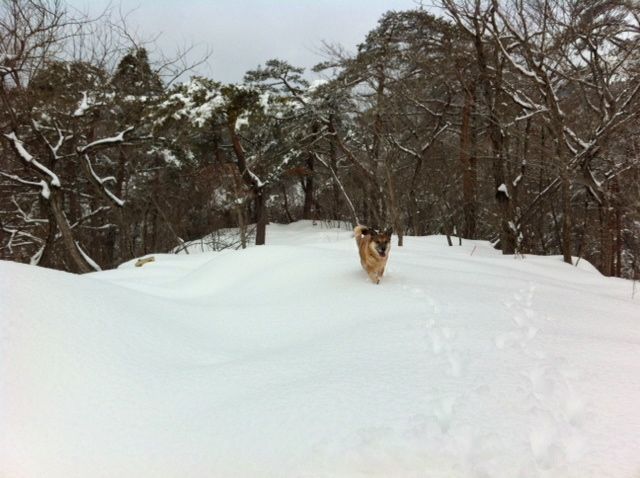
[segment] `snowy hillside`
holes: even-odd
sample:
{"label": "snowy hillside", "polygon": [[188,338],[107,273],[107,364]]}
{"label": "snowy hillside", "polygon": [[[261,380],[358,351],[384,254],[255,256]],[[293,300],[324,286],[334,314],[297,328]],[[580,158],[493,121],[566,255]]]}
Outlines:
{"label": "snowy hillside", "polygon": [[571,268],[558,258],[502,257],[485,243],[465,241],[463,247],[448,247],[443,237],[407,238],[405,248],[392,247],[387,274],[379,286],[370,283],[360,266],[351,232],[303,223],[268,227],[267,246],[188,255],[156,255],[156,261],[138,269],[130,262],[115,270],[81,276],[0,261],[0,476],[9,478],[94,477],[620,477],[640,477],[640,298],[631,299],[632,282],[602,277],[586,263]]}

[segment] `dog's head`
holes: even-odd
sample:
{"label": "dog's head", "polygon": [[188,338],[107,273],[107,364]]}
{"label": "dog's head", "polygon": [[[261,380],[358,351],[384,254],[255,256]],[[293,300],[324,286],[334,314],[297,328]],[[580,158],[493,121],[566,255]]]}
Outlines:
{"label": "dog's head", "polygon": [[370,240],[369,246],[374,253],[379,257],[384,258],[388,255],[391,245],[392,228],[388,228],[382,232],[379,232],[372,228],[366,228],[362,230],[362,236],[368,236]]}

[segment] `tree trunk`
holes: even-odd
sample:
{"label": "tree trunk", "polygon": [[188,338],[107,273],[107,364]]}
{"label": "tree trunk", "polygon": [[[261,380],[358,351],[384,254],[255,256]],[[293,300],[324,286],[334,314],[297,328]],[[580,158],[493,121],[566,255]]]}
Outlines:
{"label": "tree trunk", "polygon": [[51,194],[48,203],[60,231],[63,244],[70,260],[76,272],[84,273],[95,271],[85,259],[79,250],[75,242],[72,231],[61,205],[61,198],[59,193],[56,188],[51,188]]}
{"label": "tree trunk", "polygon": [[383,65],[376,65],[377,74],[376,103],[373,130],[372,157],[376,166],[376,176],[380,177],[383,173],[386,180],[386,192],[381,184],[379,187],[379,191],[375,191],[373,196],[376,200],[378,215],[377,223],[381,228],[384,224],[382,219],[386,216],[390,219],[391,223],[398,234],[399,240],[398,245],[402,246],[402,227],[399,218],[399,210],[397,204],[396,192],[391,169],[390,159],[388,154],[383,154],[382,147],[382,141],[384,129],[383,122],[383,113],[385,106],[384,102],[385,98],[384,96],[386,77]]}
{"label": "tree trunk", "polygon": [[341,217],[340,213],[341,207],[341,190],[340,185],[338,182],[337,173],[338,175],[337,164],[338,150],[334,136],[335,132],[333,124],[333,116],[331,116],[329,123],[328,130],[331,135],[329,138],[329,146],[330,166],[336,176],[332,175],[333,215],[333,219],[340,219]]}
{"label": "tree trunk", "polygon": [[[121,208],[117,208],[116,212],[118,224],[118,229],[115,234],[116,238],[114,256],[116,261],[129,259],[136,256],[135,251],[135,246],[132,237],[129,225],[125,219],[125,215]],[[127,167],[128,159],[123,148],[119,146],[119,163],[116,178],[116,190],[119,198],[123,199],[127,197],[126,189],[127,191],[128,175]],[[160,161],[156,157],[154,165],[159,165]]]}
{"label": "tree trunk", "polygon": [[[282,191],[283,195],[284,209],[288,222],[290,223],[294,222],[294,220],[289,210],[287,193],[285,184],[282,184]],[[304,217],[304,213],[303,215],[303,219],[310,219],[310,217]],[[306,202],[306,198],[305,196],[305,200]],[[308,208],[311,209],[311,207]]]}
{"label": "tree trunk", "polygon": [[237,220],[238,224],[239,231],[241,244],[241,248],[245,249],[247,245],[247,234],[246,215],[243,205],[239,205],[236,209]]}
{"label": "tree trunk", "polygon": [[565,168],[562,174],[561,195],[563,215],[562,226],[562,250],[564,263],[572,264],[572,237],[571,230],[572,224],[571,217],[572,213],[571,206],[571,187],[568,173]]}
{"label": "tree trunk", "polygon": [[394,230],[398,237],[398,246],[403,247],[403,229],[398,206],[397,201],[395,184],[389,159],[385,157],[384,163],[386,175],[389,199],[389,210]]}
{"label": "tree trunk", "polygon": [[266,241],[266,207],[263,188],[261,188],[256,192],[254,200],[255,202],[256,224],[256,245],[264,245]]}
{"label": "tree trunk", "polygon": [[465,101],[462,113],[462,124],[460,138],[460,163],[462,171],[463,213],[463,227],[462,236],[469,239],[475,239],[476,235],[476,217],[477,211],[476,200],[477,178],[477,162],[473,151],[474,135],[472,121],[472,116],[475,109],[475,84],[473,83],[470,90],[465,90]]}
{"label": "tree trunk", "polygon": [[616,231],[616,246],[615,255],[616,259],[615,276],[618,277],[622,277],[622,255],[623,245],[622,228],[621,226],[622,222],[620,210],[616,210],[616,219],[615,223]]}
{"label": "tree trunk", "polygon": [[411,222],[411,233],[416,236],[421,235],[421,229],[419,223],[419,217],[417,201],[415,190],[411,190],[409,194],[409,214]]}
{"label": "tree trunk", "polygon": [[306,159],[306,164],[308,171],[308,175],[304,179],[304,198],[303,213],[302,218],[308,220],[313,218],[312,213],[312,209],[314,202],[314,156],[312,153],[308,153]]}
{"label": "tree trunk", "polygon": [[145,252],[148,253],[153,252],[157,250],[158,229],[159,229],[158,213],[156,208],[153,208],[151,216],[152,218],[150,225],[151,225],[151,243],[150,248]]}
{"label": "tree trunk", "polygon": [[45,267],[53,267],[53,253],[56,235],[58,229],[55,216],[51,207],[46,204],[46,200],[41,199],[41,203],[47,211],[48,217],[48,232],[46,240],[38,265]]}
{"label": "tree trunk", "polygon": [[413,230],[413,234],[417,236],[422,235],[423,231],[419,220],[419,209],[416,190],[422,167],[425,159],[426,151],[424,151],[417,160],[412,177],[409,190],[409,196],[411,220]]}
{"label": "tree trunk", "polygon": [[235,126],[236,118],[232,116],[228,117],[227,127],[232,141],[232,145],[236,158],[236,164],[243,180],[252,190],[254,197],[256,228],[256,245],[264,245],[266,240],[266,202],[264,196],[265,191],[257,176],[249,171],[246,161],[246,156],[239,137],[235,130]]}
{"label": "tree trunk", "polygon": [[483,34],[478,25],[476,29],[474,41],[475,45],[484,101],[488,110],[488,129],[492,150],[492,166],[495,188],[494,192],[500,217],[500,246],[503,254],[514,254],[516,246],[515,233],[510,223],[514,223],[512,216],[512,210],[509,197],[509,186],[505,176],[505,163],[504,138],[501,119],[497,107],[498,101],[496,97],[501,90],[502,72],[499,68],[491,72],[487,62]]}
{"label": "tree trunk", "polygon": [[510,201],[505,200],[500,203],[501,219],[501,249],[503,254],[514,254],[516,251],[516,232],[514,229],[515,223],[511,220],[512,216],[512,209]]}

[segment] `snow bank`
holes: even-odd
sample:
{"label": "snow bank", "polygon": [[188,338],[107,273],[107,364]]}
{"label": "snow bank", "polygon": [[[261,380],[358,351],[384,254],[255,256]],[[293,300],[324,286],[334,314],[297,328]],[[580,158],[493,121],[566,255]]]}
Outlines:
{"label": "snow bank", "polygon": [[479,477],[636,477],[640,470],[640,300],[631,300],[631,282],[603,277],[593,271],[568,266],[555,258],[529,257],[521,259],[500,256],[485,242],[467,242],[461,247],[447,247],[443,237],[407,238],[405,248],[392,248],[388,272],[379,286],[372,285],[360,268],[354,242],[347,230],[329,229],[305,223],[268,227],[269,246],[187,255],[156,255],[156,261],[136,269],[131,262],[118,269],[81,276],[0,261],[0,476],[15,477],[317,477],[354,476]]}

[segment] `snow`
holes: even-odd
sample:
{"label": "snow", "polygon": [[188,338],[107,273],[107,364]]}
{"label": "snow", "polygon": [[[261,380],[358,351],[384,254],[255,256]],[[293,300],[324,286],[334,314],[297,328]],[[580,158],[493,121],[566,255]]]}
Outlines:
{"label": "snow", "polygon": [[247,167],[246,166],[246,170],[252,181],[256,186],[257,188],[261,188],[265,186],[265,183],[252,171]]}
{"label": "snow", "polygon": [[50,197],[51,191],[47,182],[43,180],[37,182],[25,180],[16,175],[9,174],[0,172],[0,176],[2,176],[23,184],[38,187],[42,188],[41,189],[40,193],[43,198],[48,200]]}
{"label": "snow", "polygon": [[392,247],[387,273],[378,287],[370,282],[360,267],[351,231],[300,221],[287,226],[269,225],[266,246],[184,255],[154,254],[156,261],[137,268],[132,260],[115,269],[80,276],[11,262],[0,261],[0,476],[57,477],[81,476],[156,477],[355,477],[636,477],[640,468],[640,300],[631,298],[632,282],[600,276],[584,259],[574,268],[557,257],[504,258],[483,241],[463,241],[463,246],[447,247],[445,237],[405,238],[405,248]]}
{"label": "snow", "polygon": [[124,142],[124,135],[134,130],[134,127],[129,127],[124,130],[120,132],[116,135],[112,137],[103,138],[92,142],[84,146],[76,148],[80,154],[82,154],[89,150],[99,146],[108,146],[118,144]]}
{"label": "snow", "polygon": [[82,256],[87,262],[90,266],[92,268],[96,271],[100,271],[102,270],[100,266],[84,251],[78,242],[79,241],[75,241],[75,244],[79,252]]}
{"label": "snow", "polygon": [[[60,180],[57,175],[34,158],[24,147],[24,143],[18,139],[14,132],[5,135],[5,137],[11,141],[16,151],[23,161],[32,165],[44,174],[50,177],[51,186],[56,187],[60,187],[61,185]],[[44,188],[43,189],[43,196],[45,195]]]}
{"label": "snow", "polygon": [[307,91],[309,92],[313,92],[319,88],[329,83],[330,82],[326,79],[322,78],[318,78],[318,79],[313,80],[310,84]]}
{"label": "snow", "polygon": [[157,150],[153,150],[154,153],[158,153],[167,165],[178,167],[182,167],[182,163],[177,157],[170,149],[162,148]]}
{"label": "snow", "polygon": [[89,103],[88,102],[87,92],[83,90],[82,94],[83,96],[77,108],[73,113],[72,116],[75,117],[80,117],[84,116],[86,112],[90,107]]}
{"label": "snow", "polygon": [[270,105],[270,95],[269,91],[265,91],[259,95],[259,104],[261,107],[264,114],[268,114],[269,113]]}
{"label": "snow", "polygon": [[[83,157],[92,176],[97,183],[102,187],[105,194],[119,207],[124,207],[125,201],[119,198],[108,189],[105,185],[105,183],[110,181],[115,182],[115,177],[109,176],[104,178],[100,178],[96,173],[91,164],[91,162],[87,154],[84,154]],[[124,133],[120,133],[119,137],[123,137]],[[84,148],[86,149],[92,146],[89,145]],[[94,144],[99,142],[95,142]]]}
{"label": "snow", "polygon": [[[188,82],[184,83],[179,87],[182,89],[171,95],[169,99],[160,105],[163,108],[178,107],[173,113],[172,117],[177,120],[185,118],[197,127],[202,127],[212,118],[216,115],[221,113],[227,105],[227,101],[217,85],[213,84],[205,84],[201,78],[191,78]],[[197,98],[203,95],[203,99]]]}
{"label": "snow", "polygon": [[243,126],[247,126],[249,123],[249,118],[247,113],[246,112],[239,116],[238,116],[235,122],[234,128],[236,131],[240,130]]}
{"label": "snow", "polygon": [[[518,186],[518,185],[521,181],[523,177],[522,174],[520,174],[513,180],[512,184],[514,188]],[[526,164],[523,160],[523,165]],[[506,185],[505,187],[505,193],[506,191]]]}
{"label": "snow", "polygon": [[38,184],[41,188],[41,193],[40,193],[43,198],[48,200],[50,198],[51,192],[51,191],[48,185],[45,180],[40,180]]}
{"label": "snow", "polygon": [[503,183],[499,185],[497,189],[498,191],[503,193],[506,197],[510,197],[509,196],[508,190],[506,184]]}
{"label": "snow", "polygon": [[217,92],[208,92],[205,103],[197,107],[185,108],[185,111],[178,113],[181,115],[185,115],[189,117],[193,124],[199,127],[203,127],[206,123],[206,122],[219,113],[220,110],[226,106],[226,102],[223,96]]}

